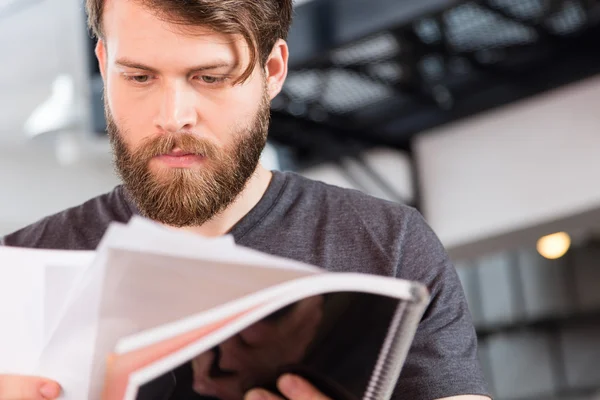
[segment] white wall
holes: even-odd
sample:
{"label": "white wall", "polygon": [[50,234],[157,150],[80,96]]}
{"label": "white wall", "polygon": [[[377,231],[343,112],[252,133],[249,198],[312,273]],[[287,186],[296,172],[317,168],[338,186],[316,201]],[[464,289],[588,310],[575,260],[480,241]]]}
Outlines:
{"label": "white wall", "polygon": [[436,129],[418,138],[416,148],[425,215],[446,246],[452,248],[572,215],[600,207],[600,76],[474,118]]}
{"label": "white wall", "polygon": [[348,157],[342,159],[338,162],[326,163],[299,172],[308,178],[324,182],[332,185],[361,191],[372,196],[385,200],[410,204],[414,203],[413,167],[410,157],[404,152],[388,148],[374,148],[361,153],[360,158]]}

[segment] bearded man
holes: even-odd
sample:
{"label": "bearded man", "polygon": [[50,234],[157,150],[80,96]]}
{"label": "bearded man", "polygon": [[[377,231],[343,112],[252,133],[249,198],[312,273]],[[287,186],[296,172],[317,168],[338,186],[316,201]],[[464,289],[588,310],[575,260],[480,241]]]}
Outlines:
{"label": "bearded man", "polygon": [[[458,276],[440,242],[418,212],[406,206],[376,199],[361,193],[316,182],[288,172],[268,171],[258,162],[267,139],[271,100],[280,92],[288,72],[288,49],[286,40],[292,17],[292,0],[86,0],[90,26],[98,39],[96,53],[105,86],[105,105],[108,131],[122,184],[110,192],[46,218],[2,238],[4,246],[57,249],[95,249],[111,221],[126,223],[133,215],[140,215],[171,227],[210,237],[231,234],[239,245],[312,264],[330,271],[349,271],[390,276],[424,283],[430,289],[433,299],[423,317],[396,388],[394,399],[428,400],[447,398],[467,400],[486,399],[488,394],[477,358],[477,339]],[[0,400],[53,399],[59,395],[60,383],[37,377],[0,376]],[[325,399],[308,381],[287,374],[278,381],[280,394],[291,400]],[[243,395],[249,399],[277,399],[274,393],[252,389]],[[197,384],[196,394],[203,397],[202,388]]]}

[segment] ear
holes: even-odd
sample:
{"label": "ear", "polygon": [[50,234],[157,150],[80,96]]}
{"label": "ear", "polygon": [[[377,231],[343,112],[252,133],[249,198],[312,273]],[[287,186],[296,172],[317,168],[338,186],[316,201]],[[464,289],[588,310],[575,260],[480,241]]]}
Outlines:
{"label": "ear", "polygon": [[106,73],[107,57],[107,53],[105,45],[103,41],[104,40],[99,39],[97,43],[95,48],[95,52],[99,65],[100,72],[102,77],[105,82],[106,80]]}
{"label": "ear", "polygon": [[288,62],[289,52],[287,43],[281,39],[276,42],[266,63],[265,68],[268,89],[271,100],[279,94],[287,77],[288,69]]}

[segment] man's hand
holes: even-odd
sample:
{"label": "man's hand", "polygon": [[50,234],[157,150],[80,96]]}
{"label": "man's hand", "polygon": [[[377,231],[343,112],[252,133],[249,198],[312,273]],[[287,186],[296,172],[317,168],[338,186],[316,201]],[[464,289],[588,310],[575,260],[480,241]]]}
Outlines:
{"label": "man's hand", "polygon": [[0,375],[0,400],[46,400],[55,399],[59,397],[61,390],[60,386],[55,382],[43,378],[26,376],[4,375]]}
{"label": "man's hand", "polygon": [[[330,400],[307,381],[295,375],[284,375],[278,380],[277,385],[280,392],[289,400]],[[255,389],[247,393],[244,400],[284,400],[280,397],[263,389]]]}

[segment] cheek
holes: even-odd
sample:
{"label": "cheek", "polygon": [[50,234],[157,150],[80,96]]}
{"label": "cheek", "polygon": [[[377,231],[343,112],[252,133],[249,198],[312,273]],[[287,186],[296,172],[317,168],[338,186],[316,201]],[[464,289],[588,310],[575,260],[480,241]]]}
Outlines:
{"label": "cheek", "polygon": [[143,104],[140,100],[131,95],[130,91],[126,90],[118,83],[107,84],[107,102],[112,114],[114,121],[120,132],[124,141],[130,146],[134,146],[142,140],[147,133],[151,133],[151,124],[152,118],[147,112],[149,109],[148,105]]}
{"label": "cheek", "polygon": [[260,107],[262,96],[261,97],[260,87],[237,87],[230,91],[227,97],[223,97],[220,101],[213,104],[212,110],[204,110],[207,112],[202,112],[202,119],[211,127],[211,131],[222,139],[227,139],[234,132],[246,129],[251,125]]}

